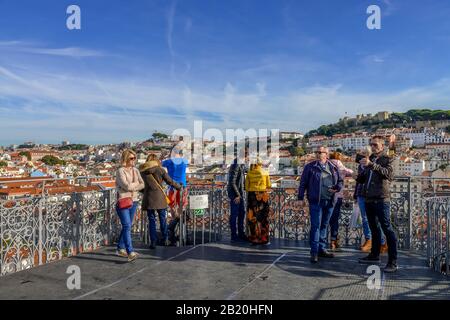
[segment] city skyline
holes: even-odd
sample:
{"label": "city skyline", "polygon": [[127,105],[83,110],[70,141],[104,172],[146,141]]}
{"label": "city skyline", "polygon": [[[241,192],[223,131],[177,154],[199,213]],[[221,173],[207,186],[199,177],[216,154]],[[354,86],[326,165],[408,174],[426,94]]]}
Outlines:
{"label": "city skyline", "polygon": [[[141,1],[123,5],[118,1],[76,1],[81,8],[82,30],[66,29],[66,8],[73,2],[46,0],[32,3],[0,1],[2,35],[0,39],[0,146],[30,140],[59,143],[63,140],[92,144],[117,143],[128,140],[140,141],[149,137],[154,130],[170,132],[178,127],[192,130],[193,120],[203,120],[207,126],[218,128],[264,128],[306,132],[323,124],[332,123],[347,113],[371,113],[375,110],[404,111],[414,108],[448,109],[450,86],[450,73],[446,65],[450,49],[448,16],[450,4],[430,0],[425,7],[421,1],[267,1],[263,7],[256,1]],[[372,4],[380,5],[382,15],[382,30],[367,30],[367,7]]]}

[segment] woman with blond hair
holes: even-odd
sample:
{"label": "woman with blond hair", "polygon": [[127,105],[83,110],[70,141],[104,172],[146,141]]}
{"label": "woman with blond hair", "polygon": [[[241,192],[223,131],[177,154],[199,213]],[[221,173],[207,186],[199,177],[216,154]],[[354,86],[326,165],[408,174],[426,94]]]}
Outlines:
{"label": "woman with blond hair", "polygon": [[270,178],[268,172],[262,168],[262,161],[259,157],[254,164],[252,164],[245,180],[245,189],[247,192],[247,232],[248,240],[254,245],[262,244],[265,245],[269,244],[270,237],[269,220],[269,214],[270,210],[269,201],[269,195],[268,191],[271,187]]}
{"label": "woman with blond hair", "polygon": [[123,151],[121,158],[121,164],[116,174],[117,200],[116,209],[120,219],[122,226],[117,248],[117,255],[128,258],[128,261],[134,261],[137,257],[137,253],[133,250],[131,235],[131,230],[138,203],[138,192],[144,188],[144,183],[138,170],[135,166],[136,158],[136,154],[131,148]]}
{"label": "woman with blond hair", "polygon": [[150,249],[155,249],[157,241],[156,218],[156,212],[158,213],[163,243],[166,246],[170,245],[168,237],[168,230],[166,221],[167,215],[168,199],[161,185],[163,181],[177,190],[180,190],[182,186],[174,181],[168,174],[162,166],[158,158],[155,154],[150,154],[148,157],[146,162],[140,167],[140,171],[145,184],[144,194],[142,204],[142,210],[146,210],[149,223]]}

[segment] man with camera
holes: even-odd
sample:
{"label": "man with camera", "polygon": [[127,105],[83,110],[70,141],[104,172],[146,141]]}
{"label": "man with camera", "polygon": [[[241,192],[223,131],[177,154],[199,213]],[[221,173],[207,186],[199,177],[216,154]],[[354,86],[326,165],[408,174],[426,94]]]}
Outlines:
{"label": "man with camera", "polygon": [[390,182],[393,177],[393,173],[392,158],[386,154],[384,143],[384,138],[380,136],[374,136],[371,140],[370,146],[372,151],[371,155],[360,160],[360,163],[363,169],[358,175],[357,182],[362,185],[361,192],[364,198],[366,211],[370,229],[372,234],[372,246],[370,254],[366,257],[360,259],[359,262],[371,264],[380,262],[381,232],[382,229],[387,239],[388,251],[388,262],[383,272],[393,272],[397,271],[397,241],[396,236],[390,221]]}
{"label": "man with camera", "polygon": [[329,152],[327,147],[321,147],[316,152],[317,160],[307,164],[304,169],[301,178],[298,195],[299,204],[302,208],[304,204],[304,197],[306,191],[309,205],[311,224],[310,234],[311,258],[311,263],[318,263],[318,257],[329,258],[333,258],[334,254],[327,252],[327,239],[328,227],[333,208],[333,201],[336,193],[342,189],[343,185],[343,181],[338,169],[328,158]]}

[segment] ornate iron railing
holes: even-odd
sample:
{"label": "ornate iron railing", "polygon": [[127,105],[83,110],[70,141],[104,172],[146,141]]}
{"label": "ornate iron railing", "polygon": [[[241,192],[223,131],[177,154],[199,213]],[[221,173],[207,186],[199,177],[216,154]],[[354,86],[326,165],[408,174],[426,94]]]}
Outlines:
{"label": "ornate iron railing", "polygon": [[426,234],[427,250],[427,254],[430,267],[439,272],[449,275],[450,273],[450,224],[450,197],[434,197],[426,200],[427,214]]}
{"label": "ornate iron railing", "polygon": [[[45,196],[15,200],[0,200],[0,275],[8,274],[98,248],[112,243],[117,239],[121,226],[115,213],[116,193],[114,189],[105,191],[57,196]],[[398,235],[400,248],[428,252],[430,263],[435,267],[444,260],[448,269],[448,199],[445,205],[427,200],[428,196],[435,194],[435,189],[429,187],[430,180],[420,179],[421,188],[413,188],[413,184],[417,185],[417,181],[410,178],[397,178],[404,186],[403,190],[393,190],[391,194],[391,205],[392,221]],[[189,195],[209,194],[209,207],[203,215],[197,216],[191,212],[190,217],[180,229],[180,244],[186,243],[187,235],[191,235],[191,242],[218,241],[229,234],[229,201],[225,184],[213,183],[201,185],[189,185]],[[296,207],[297,190],[276,188],[270,192],[271,220],[271,237],[301,241],[306,241],[309,236],[309,215],[307,207],[303,208]],[[353,228],[350,224],[354,204],[352,198],[346,198],[342,207],[340,222],[340,238],[343,245],[356,247],[361,244],[362,233],[361,228]],[[132,231],[146,243],[148,237],[146,213],[138,209]],[[444,237],[439,231],[440,221],[445,221],[446,233]],[[447,239],[446,248],[442,247],[443,238]],[[440,214],[442,219],[435,218]]]}
{"label": "ornate iron railing", "polygon": [[0,230],[1,246],[0,251],[1,275],[22,270],[73,255],[84,251],[93,250],[103,245],[109,244],[116,225],[115,216],[110,214],[111,203],[109,191],[95,193],[73,194],[69,196],[48,196],[6,201],[0,201]]}

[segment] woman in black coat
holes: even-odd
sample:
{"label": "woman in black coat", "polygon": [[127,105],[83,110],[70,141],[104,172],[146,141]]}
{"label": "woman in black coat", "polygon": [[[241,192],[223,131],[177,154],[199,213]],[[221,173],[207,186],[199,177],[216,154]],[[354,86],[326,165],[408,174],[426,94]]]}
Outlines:
{"label": "woman in black coat", "polygon": [[140,167],[140,171],[145,184],[145,188],[143,192],[142,210],[146,210],[148,215],[150,240],[151,241],[150,248],[154,249],[157,241],[156,220],[156,212],[158,212],[160,223],[160,228],[163,239],[164,245],[168,246],[170,243],[168,239],[168,231],[166,219],[167,217],[167,209],[168,205],[166,195],[162,186],[163,181],[178,190],[181,190],[181,185],[172,180],[166,171],[162,166],[156,155],[150,154],[147,160],[147,162]]}

